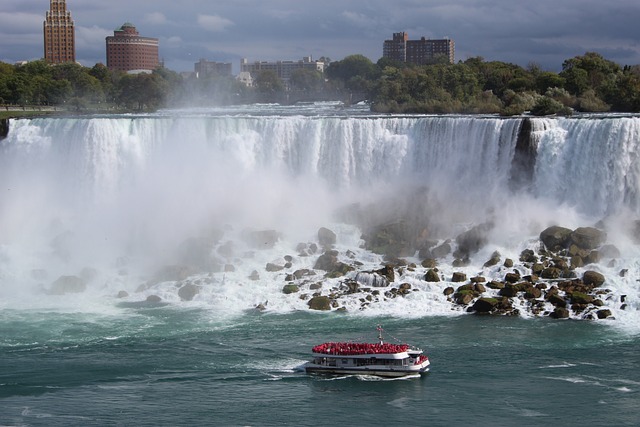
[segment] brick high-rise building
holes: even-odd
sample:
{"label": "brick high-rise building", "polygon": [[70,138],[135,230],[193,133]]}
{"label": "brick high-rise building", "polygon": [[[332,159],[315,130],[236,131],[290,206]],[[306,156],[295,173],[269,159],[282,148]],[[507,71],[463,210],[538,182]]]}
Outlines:
{"label": "brick high-rise building", "polygon": [[114,35],[106,37],[107,67],[112,70],[128,71],[145,71],[149,72],[154,70],[160,66],[159,55],[159,42],[157,38],[141,37],[134,24],[126,23],[114,31]]}
{"label": "brick high-rise building", "polygon": [[44,41],[44,56],[45,60],[51,63],[56,63],[75,62],[75,37],[74,22],[71,17],[71,13],[67,9],[66,4],[66,0],[50,0],[50,10],[46,12],[46,18],[43,25]]}
{"label": "brick high-rise building", "polygon": [[450,63],[454,63],[455,59],[455,44],[453,40],[449,39],[428,39],[424,37],[418,40],[409,40],[407,32],[401,32],[399,33],[393,33],[393,40],[385,40],[383,47],[383,57],[401,62],[419,65],[424,65],[436,63],[442,58]]}

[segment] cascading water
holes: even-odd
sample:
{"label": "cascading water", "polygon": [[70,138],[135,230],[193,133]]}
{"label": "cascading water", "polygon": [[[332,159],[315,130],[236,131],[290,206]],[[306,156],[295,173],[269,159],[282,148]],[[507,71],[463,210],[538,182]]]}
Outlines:
{"label": "cascading water", "polygon": [[[0,208],[0,280],[5,301],[46,294],[57,277],[86,274],[90,283],[83,295],[112,296],[125,289],[131,300],[141,300],[154,293],[166,301],[180,303],[176,281],[191,281],[202,289],[192,303],[211,304],[231,311],[248,309],[269,300],[269,310],[308,309],[304,299],[281,292],[287,275],[295,270],[312,269],[320,252],[299,257],[299,244],[317,241],[317,230],[325,225],[336,233],[339,256],[355,258],[364,270],[379,269],[384,257],[362,248],[361,229],[334,215],[346,206],[360,205],[361,225],[394,220],[399,212],[421,226],[407,229],[441,242],[487,220],[496,225],[486,246],[473,256],[465,271],[476,274],[495,249],[516,260],[521,250],[536,244],[539,232],[553,223],[571,228],[608,221],[610,238],[622,251],[623,260],[605,272],[614,291],[626,295],[629,308],[623,316],[637,315],[638,292],[633,274],[640,272],[640,255],[626,228],[639,215],[640,165],[637,146],[640,141],[640,117],[622,117],[562,119],[529,119],[536,152],[526,185],[513,189],[517,143],[523,118],[436,116],[403,116],[273,115],[263,111],[259,114],[219,114],[174,112],[153,116],[12,120],[7,138],[0,142],[0,181],[3,187]],[[453,312],[442,292],[443,286],[422,282],[419,273],[395,278],[422,290],[408,298],[368,307],[372,313],[444,314]],[[250,231],[274,230],[280,237],[260,248],[245,238]],[[152,280],[154,271],[169,265],[191,266],[179,277]],[[623,266],[631,272],[626,280],[614,276]],[[265,271],[265,264],[283,265],[280,271]],[[441,272],[448,276],[454,269],[442,265]],[[339,282],[327,279],[325,290]],[[345,308],[359,308],[357,300]],[[37,297],[38,304],[50,299]]]}

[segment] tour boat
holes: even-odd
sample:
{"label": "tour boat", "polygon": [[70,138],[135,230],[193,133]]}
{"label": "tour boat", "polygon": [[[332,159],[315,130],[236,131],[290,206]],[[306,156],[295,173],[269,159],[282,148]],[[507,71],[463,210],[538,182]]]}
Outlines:
{"label": "tour boat", "polygon": [[384,343],[382,335],[382,328],[379,327],[378,343],[328,342],[312,347],[313,359],[305,364],[304,368],[307,373],[326,374],[359,375],[370,375],[384,377],[398,377],[423,374],[429,371],[430,362],[428,356],[423,354],[423,350],[404,344],[398,344]]}

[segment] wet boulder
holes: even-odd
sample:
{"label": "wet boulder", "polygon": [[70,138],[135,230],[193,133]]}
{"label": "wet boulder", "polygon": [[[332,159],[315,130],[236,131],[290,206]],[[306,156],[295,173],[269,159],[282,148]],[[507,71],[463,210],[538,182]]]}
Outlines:
{"label": "wet boulder", "polygon": [[352,271],[353,271],[353,267],[338,260],[338,251],[331,250],[326,252],[318,258],[313,268],[318,270],[322,270],[326,271],[328,277],[340,277]]}
{"label": "wet boulder", "polygon": [[467,279],[467,275],[461,272],[454,272],[452,277],[451,281],[455,283],[465,282]]}
{"label": "wet boulder", "polygon": [[182,286],[178,289],[178,294],[182,301],[192,301],[195,297],[195,296],[199,294],[201,289],[199,286],[192,284],[186,284]]}
{"label": "wet boulder", "polygon": [[589,286],[598,287],[602,286],[605,282],[605,278],[602,274],[595,271],[585,271],[582,280],[584,284]]}
{"label": "wet boulder", "polygon": [[477,313],[490,313],[496,310],[499,301],[494,298],[480,298],[472,305],[471,310]]}
{"label": "wet boulder", "polygon": [[331,306],[332,307],[330,298],[326,296],[317,296],[310,299],[308,303],[309,308],[312,310],[322,311],[326,311],[331,310]]}
{"label": "wet boulder", "polygon": [[334,245],[337,241],[337,237],[335,233],[329,229],[323,227],[318,230],[318,241],[321,247],[330,247]]}
{"label": "wet boulder", "polygon": [[86,281],[78,276],[60,276],[57,280],[52,283],[49,289],[48,293],[51,295],[61,295],[81,293],[86,290]]}
{"label": "wet boulder", "polygon": [[440,278],[436,269],[429,269],[425,275],[424,280],[431,283],[440,282]]}
{"label": "wet boulder", "polygon": [[289,284],[284,286],[282,292],[287,295],[289,294],[298,293],[300,289],[299,288],[297,285],[291,284]]}
{"label": "wet boulder", "polygon": [[555,251],[566,248],[569,245],[573,231],[567,228],[562,227],[558,226],[553,226],[546,229],[540,234],[540,238],[546,248],[550,250]]}
{"label": "wet boulder", "polygon": [[581,249],[590,250],[595,249],[604,243],[606,239],[606,234],[605,232],[592,227],[582,227],[577,229],[571,233],[571,241]]}
{"label": "wet boulder", "polygon": [[490,223],[485,223],[476,226],[465,232],[457,236],[456,240],[457,246],[457,250],[454,255],[458,258],[464,258],[477,252],[488,243],[488,235],[494,225]]}

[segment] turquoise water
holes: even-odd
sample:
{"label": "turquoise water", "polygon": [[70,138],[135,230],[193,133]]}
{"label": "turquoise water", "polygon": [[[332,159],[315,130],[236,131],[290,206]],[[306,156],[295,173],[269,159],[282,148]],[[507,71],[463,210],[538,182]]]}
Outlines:
{"label": "turquoise water", "polygon": [[[209,310],[140,305],[120,307],[122,313],[105,315],[50,312],[4,311],[0,314],[0,425],[25,426],[114,425],[265,425],[490,425],[494,426],[583,425],[636,425],[640,416],[640,339],[602,323],[465,316],[406,319],[311,313],[270,314],[250,313],[231,319],[221,319]],[[394,338],[424,347],[432,360],[432,372],[420,378],[387,380],[365,377],[331,378],[307,375],[299,370],[312,345],[328,340],[375,338],[375,324],[382,323],[390,340]]]}

